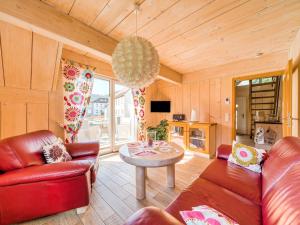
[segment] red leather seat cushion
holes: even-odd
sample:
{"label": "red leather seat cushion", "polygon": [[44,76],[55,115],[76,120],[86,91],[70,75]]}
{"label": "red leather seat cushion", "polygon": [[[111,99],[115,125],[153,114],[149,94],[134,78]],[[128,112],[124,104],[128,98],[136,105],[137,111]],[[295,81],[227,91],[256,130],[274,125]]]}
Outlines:
{"label": "red leather seat cushion", "polygon": [[37,182],[44,181],[54,180],[71,177],[79,176],[85,173],[90,170],[91,164],[89,161],[71,161],[59,163],[49,164],[41,166],[34,166],[28,167],[21,169],[7,172],[1,175],[0,180],[0,187],[3,186],[13,185],[20,184]]}
{"label": "red leather seat cushion", "polygon": [[97,158],[97,155],[92,155],[94,156],[86,156],[74,158],[73,157],[73,161],[82,160],[86,160],[92,162],[90,163],[95,163]]}
{"label": "red leather seat cushion", "polygon": [[166,210],[168,212],[174,216],[179,220],[183,222],[182,218],[179,214],[179,211],[186,210],[191,210],[193,206],[203,205],[207,205],[223,213],[231,218],[241,225],[261,225],[261,207],[245,198],[228,190],[217,185],[203,178],[199,178],[191,184],[192,185],[182,192],[176,200],[170,204]]}
{"label": "red leather seat cushion", "polygon": [[215,159],[200,176],[220,186],[225,188],[246,198],[258,204],[262,203],[261,202],[261,174],[250,171],[239,166],[231,163],[225,160]]}

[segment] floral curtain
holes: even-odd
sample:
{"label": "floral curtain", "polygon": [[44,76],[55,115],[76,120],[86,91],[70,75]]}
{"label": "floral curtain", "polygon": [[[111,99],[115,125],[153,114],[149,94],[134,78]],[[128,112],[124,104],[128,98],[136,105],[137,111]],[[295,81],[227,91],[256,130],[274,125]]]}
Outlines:
{"label": "floral curtain", "polygon": [[78,132],[81,127],[86,110],[89,103],[91,94],[94,76],[94,72],[95,68],[68,60],[63,59],[62,62],[63,86],[64,88],[64,119],[65,141],[67,143],[73,143],[77,141],[77,136]]}
{"label": "floral curtain", "polygon": [[145,136],[146,138],[145,131],[146,126],[145,113],[145,94],[146,96],[145,88],[141,88],[139,89],[134,89],[132,90],[133,94],[134,102],[135,113],[137,117],[137,123],[138,121],[137,128],[137,139],[140,141],[145,141]]}

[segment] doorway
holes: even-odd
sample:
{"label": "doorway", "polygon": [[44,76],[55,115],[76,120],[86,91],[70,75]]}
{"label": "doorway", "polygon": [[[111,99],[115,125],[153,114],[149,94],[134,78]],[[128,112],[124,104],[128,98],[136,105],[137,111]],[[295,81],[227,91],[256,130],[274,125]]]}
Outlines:
{"label": "doorway", "polygon": [[131,89],[113,80],[102,77],[97,75],[94,80],[90,102],[87,107],[85,116],[82,123],[82,126],[78,133],[78,141],[82,142],[99,141],[101,148],[101,154],[105,154],[117,151],[120,145],[137,140],[136,139],[136,117],[134,112],[133,97]]}
{"label": "doorway", "polygon": [[277,71],[269,73],[253,75],[245,77],[235,78],[233,80],[233,106],[232,110],[233,116],[233,138],[240,143],[259,148],[270,149],[275,142],[283,136],[282,131],[282,92],[283,88],[282,81],[282,76],[284,75],[284,71]]}

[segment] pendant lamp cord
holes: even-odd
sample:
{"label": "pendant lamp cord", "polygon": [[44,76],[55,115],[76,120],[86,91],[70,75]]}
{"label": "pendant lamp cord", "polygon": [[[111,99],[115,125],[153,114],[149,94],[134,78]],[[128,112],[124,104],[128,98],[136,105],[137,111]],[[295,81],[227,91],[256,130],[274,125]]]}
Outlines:
{"label": "pendant lamp cord", "polygon": [[135,3],[135,36],[137,36],[137,28],[138,30],[137,25],[138,15],[137,15],[139,10],[139,6],[138,3]]}

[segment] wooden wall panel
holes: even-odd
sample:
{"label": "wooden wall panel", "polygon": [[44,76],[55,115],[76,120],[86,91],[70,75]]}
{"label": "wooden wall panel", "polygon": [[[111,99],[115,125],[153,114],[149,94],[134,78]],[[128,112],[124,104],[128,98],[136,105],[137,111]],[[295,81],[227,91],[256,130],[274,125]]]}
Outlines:
{"label": "wooden wall panel", "polygon": [[[232,142],[232,115],[231,117],[232,103],[232,77],[226,77],[221,80],[221,103],[220,101],[221,107],[221,118],[222,130],[221,134],[222,138],[222,143],[227,144],[231,144]],[[229,104],[225,104],[226,97],[227,98],[229,98]]]}
{"label": "wooden wall panel", "polygon": [[200,94],[199,101],[199,121],[202,122],[209,122],[210,120],[210,106],[209,108],[210,100],[210,89],[209,80],[203,80],[199,81],[199,89]]}
{"label": "wooden wall panel", "polygon": [[[2,58],[3,60],[2,53],[2,48],[0,47],[0,86],[4,86],[4,79],[3,66],[3,62]],[[0,41],[0,45],[1,45],[1,39]],[[1,31],[0,33],[1,35]]]}
{"label": "wooden wall panel", "polygon": [[[49,129],[55,133],[55,134],[63,139],[64,135],[63,122],[64,124],[64,111],[63,92],[63,81],[62,76],[59,76],[59,79],[58,79],[56,91],[50,92],[49,95]],[[61,71],[61,69],[59,73],[60,75]]]}
{"label": "wooden wall panel", "polygon": [[48,103],[44,104],[29,103],[28,105],[27,103],[27,132],[30,132],[40,130],[46,130],[49,128],[48,123]]}
{"label": "wooden wall panel", "polygon": [[20,28],[9,24],[8,23],[0,22],[1,38],[2,53],[4,73],[5,85],[8,87],[24,88],[28,89],[30,88],[31,70],[31,61],[32,39],[32,32]]}
{"label": "wooden wall panel", "polygon": [[292,135],[295,136],[300,136],[300,94],[299,90],[300,84],[300,36],[300,30],[299,30],[296,37],[293,42],[289,51],[289,59],[292,59],[293,64],[292,85],[292,118],[294,118],[292,121]]}
{"label": "wooden wall panel", "polygon": [[30,102],[33,103],[47,103],[48,101],[48,92],[42,91],[27,90],[15,88],[0,87],[0,102],[5,102],[24,103]]}
{"label": "wooden wall panel", "polygon": [[[1,105],[0,112],[0,138],[2,138],[42,129],[50,129],[58,136],[63,137],[63,128],[60,127],[61,117],[63,114],[62,108],[58,103],[63,101],[62,92],[63,88],[61,82],[56,92],[57,81],[60,77],[59,72],[62,49],[62,44],[44,37],[0,21],[1,42],[0,55],[0,101]],[[49,115],[50,106],[55,113],[51,114],[51,119]],[[49,126],[50,120],[54,122]],[[48,100],[51,95],[51,102]]]}
{"label": "wooden wall panel", "polygon": [[32,60],[32,69],[31,88],[35,90],[43,90],[50,91],[52,87],[56,64],[56,59],[58,48],[58,42],[47,38],[37,34],[33,34]]}
{"label": "wooden wall panel", "polygon": [[211,80],[210,81],[210,122],[212,122],[217,123],[216,132],[216,144],[218,147],[221,143],[222,139],[222,129],[221,110],[221,79],[213,79]]}
{"label": "wooden wall panel", "polygon": [[172,120],[172,116],[174,113],[185,114],[187,120],[189,120],[191,111],[194,107],[197,113],[198,119],[201,122],[213,122],[217,123],[217,146],[223,142],[226,143],[231,143],[231,125],[230,114],[229,117],[229,121],[225,121],[223,113],[231,113],[231,105],[224,105],[223,103],[227,97],[231,98],[231,76],[225,79],[221,78],[201,80],[190,82],[186,82],[181,85],[170,84],[164,81],[157,81],[147,89],[147,93],[146,104],[150,104],[150,101],[155,99],[164,100],[171,100],[171,104],[173,105],[171,113],[151,113],[150,111],[146,111],[147,126],[150,124],[155,125],[162,119]]}
{"label": "wooden wall panel", "polygon": [[182,113],[185,114],[187,120],[191,119],[190,118],[190,116],[191,108],[190,110],[191,104],[191,95],[190,97],[191,92],[190,85],[185,83],[185,84],[182,85]]}
{"label": "wooden wall panel", "polygon": [[199,120],[200,110],[200,95],[199,82],[193,82],[195,83],[191,83],[190,88],[190,97],[191,101],[190,110],[191,111],[194,109],[196,111],[197,115],[197,120]]}
{"label": "wooden wall panel", "polygon": [[4,138],[12,136],[21,134],[26,133],[26,104],[24,103],[1,103],[1,138]]}
{"label": "wooden wall panel", "polygon": [[178,114],[182,113],[183,109],[181,108],[183,107],[182,104],[182,85],[178,86],[177,84],[175,88],[175,93],[173,93],[176,97],[175,103],[176,109],[175,107],[175,112]]}

